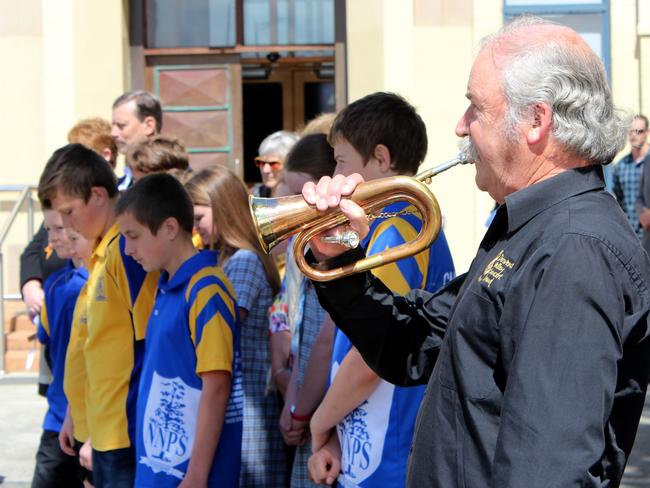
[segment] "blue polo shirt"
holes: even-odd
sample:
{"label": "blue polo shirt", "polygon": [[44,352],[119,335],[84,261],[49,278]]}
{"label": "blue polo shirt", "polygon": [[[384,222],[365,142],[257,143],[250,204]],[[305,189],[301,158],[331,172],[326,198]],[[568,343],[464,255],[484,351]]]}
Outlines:
{"label": "blue polo shirt", "polygon": [[43,430],[59,432],[64,420],[68,404],[63,388],[66,353],[71,332],[73,313],[78,296],[88,277],[88,272],[83,268],[75,268],[69,260],[64,267],[50,275],[43,285],[45,299],[40,318],[40,322],[37,333],[40,342],[49,346],[52,380],[47,392],[48,410],[43,421]]}
{"label": "blue polo shirt", "polygon": [[[405,486],[407,464],[417,414],[426,386],[398,387],[382,379],[375,390],[361,405],[350,412],[336,427],[341,447],[341,472],[337,481],[340,487],[390,487]],[[437,239],[428,250],[373,270],[386,286],[397,293],[404,294],[413,289],[436,290],[455,276],[452,258],[442,229]],[[367,256],[401,245],[414,239],[423,227],[420,216],[412,213],[390,216],[409,209],[407,203],[399,202],[382,209],[388,216],[373,221],[368,235],[363,243]],[[353,346],[345,334],[337,328],[332,353],[331,378],[335,378],[338,368]]]}
{"label": "blue polo shirt", "polygon": [[202,449],[194,444],[202,385],[200,374],[211,371],[229,371],[232,376],[232,386],[219,441],[208,480],[209,487],[238,487],[241,458],[243,395],[239,348],[240,326],[233,289],[222,270],[215,266],[216,254],[210,251],[202,251],[185,261],[170,280],[167,273],[161,273],[153,311],[147,325],[144,358],[138,394],[136,425],[136,487],[176,487],[185,476],[193,449]]}

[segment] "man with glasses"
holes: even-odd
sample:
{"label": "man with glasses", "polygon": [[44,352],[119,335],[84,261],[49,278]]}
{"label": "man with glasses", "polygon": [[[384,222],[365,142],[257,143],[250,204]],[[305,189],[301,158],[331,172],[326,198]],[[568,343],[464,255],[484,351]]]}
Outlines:
{"label": "man with glasses", "polygon": [[630,143],[632,147],[631,152],[627,157],[634,161],[641,161],[641,165],[643,166],[637,202],[637,212],[640,224],[642,228],[642,243],[646,252],[650,253],[650,175],[646,173],[650,170],[650,146],[647,141],[648,129],[648,118],[640,114],[634,117],[632,124],[628,132]]}
{"label": "man with glasses", "polygon": [[[644,229],[640,221],[640,215],[637,209],[637,201],[640,195],[642,175],[644,171],[645,161],[648,151],[648,144],[646,143],[648,123],[648,119],[642,115],[636,115],[633,120],[629,129],[628,134],[631,147],[631,152],[619,161],[615,166],[613,174],[613,192],[637,235],[642,240]],[[646,219],[650,226],[650,211]]]}

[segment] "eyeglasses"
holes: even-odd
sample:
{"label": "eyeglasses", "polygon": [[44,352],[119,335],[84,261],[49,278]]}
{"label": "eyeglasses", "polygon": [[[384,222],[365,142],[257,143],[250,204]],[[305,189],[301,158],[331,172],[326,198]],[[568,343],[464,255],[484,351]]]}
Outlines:
{"label": "eyeglasses", "polygon": [[647,131],[647,129],[630,129],[629,131],[628,129],[628,134],[631,135],[635,134],[636,135],[641,135]]}
{"label": "eyeglasses", "polygon": [[278,169],[282,166],[282,162],[277,160],[266,160],[258,157],[254,159],[255,165],[259,168],[261,169],[264,165],[269,164],[273,170]]}

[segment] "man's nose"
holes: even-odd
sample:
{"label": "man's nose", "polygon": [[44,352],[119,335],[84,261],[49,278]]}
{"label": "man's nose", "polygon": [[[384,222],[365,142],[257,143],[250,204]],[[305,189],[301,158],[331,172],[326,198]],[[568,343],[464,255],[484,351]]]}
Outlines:
{"label": "man's nose", "polygon": [[465,137],[469,135],[468,125],[466,119],[466,112],[465,112],[458,121],[455,130],[455,134],[459,137]]}

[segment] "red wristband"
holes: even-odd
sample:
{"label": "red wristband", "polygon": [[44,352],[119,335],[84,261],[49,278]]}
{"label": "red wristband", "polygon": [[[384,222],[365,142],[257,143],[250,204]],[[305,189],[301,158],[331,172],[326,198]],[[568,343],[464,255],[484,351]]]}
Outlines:
{"label": "red wristband", "polygon": [[305,415],[301,415],[296,413],[296,406],[291,404],[290,409],[290,415],[292,419],[301,422],[306,422],[310,420],[312,416],[312,414]]}

